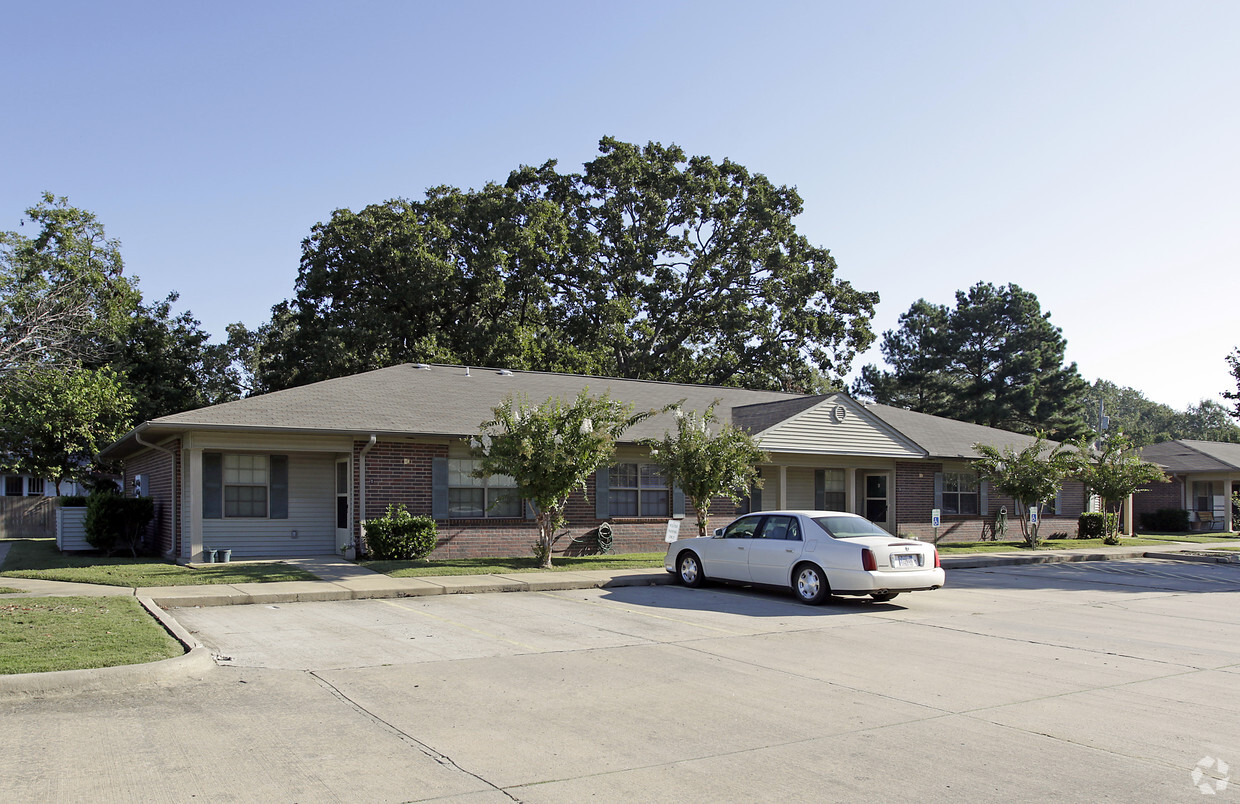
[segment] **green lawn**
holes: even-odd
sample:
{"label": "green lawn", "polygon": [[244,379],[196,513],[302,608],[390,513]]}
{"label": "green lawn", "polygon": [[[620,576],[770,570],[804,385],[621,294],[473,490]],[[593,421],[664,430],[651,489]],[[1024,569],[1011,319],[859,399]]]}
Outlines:
{"label": "green lawn", "polygon": [[[980,542],[959,542],[941,543],[938,548],[941,555],[977,553],[1024,551],[1031,552],[1023,541],[984,541]],[[1088,549],[1106,546],[1101,539],[1048,539],[1043,541],[1041,550]],[[1124,537],[1119,546],[1156,546],[1166,544],[1166,541],[1159,541],[1143,538]]]}
{"label": "green lawn", "polygon": [[0,594],[15,594],[24,592],[24,590],[14,588],[10,587],[0,586]]}
{"label": "green lawn", "polygon": [[0,602],[0,673],[8,674],[105,667],[149,662],[181,655],[184,647],[170,636],[132,596],[104,597],[56,597],[9,599]]}
{"label": "green lawn", "polygon": [[1225,541],[1240,538],[1235,532],[1227,533],[1215,532],[1217,533],[1140,533],[1140,538],[1164,541],[1198,543]]}
{"label": "green lawn", "polygon": [[[426,561],[364,561],[358,563],[363,567],[394,577],[407,577],[449,575],[480,575],[535,571],[540,569],[533,557],[514,557],[510,558],[481,558]],[[649,552],[651,553],[613,554],[579,557],[553,557],[553,569],[562,571],[616,569],[662,569],[665,552]]]}
{"label": "green lawn", "polygon": [[157,559],[147,558],[104,557],[74,554],[63,555],[56,549],[54,539],[5,539],[12,546],[0,571],[0,576],[87,583],[126,587],[139,587],[314,580],[318,578],[303,570],[281,562],[265,563],[232,563],[192,568]]}

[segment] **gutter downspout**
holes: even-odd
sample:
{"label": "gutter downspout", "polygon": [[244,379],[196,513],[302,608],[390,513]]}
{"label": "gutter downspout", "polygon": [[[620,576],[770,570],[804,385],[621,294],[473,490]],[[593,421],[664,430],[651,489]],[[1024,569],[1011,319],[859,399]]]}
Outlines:
{"label": "gutter downspout", "polygon": [[179,456],[175,450],[143,440],[141,433],[135,430],[134,435],[135,441],[144,446],[164,452],[171,458],[172,463],[170,479],[171,490],[170,499],[172,530],[170,534],[171,552],[176,554],[176,541],[178,521],[177,516],[177,500],[180,490],[177,486],[177,472]]}
{"label": "gutter downspout", "polygon": [[366,506],[366,455],[375,445],[377,441],[377,434],[370,434],[368,443],[361,450],[359,454],[359,495],[358,504],[359,526],[359,538],[356,552],[361,553],[364,542],[365,532]]}

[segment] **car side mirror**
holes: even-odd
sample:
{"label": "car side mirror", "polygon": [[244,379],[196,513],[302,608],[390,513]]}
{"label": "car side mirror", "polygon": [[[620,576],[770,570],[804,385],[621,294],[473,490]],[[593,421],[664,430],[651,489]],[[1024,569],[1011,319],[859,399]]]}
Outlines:
{"label": "car side mirror", "polygon": [[716,537],[720,537],[723,535],[724,529],[722,528],[716,528],[712,534]]}

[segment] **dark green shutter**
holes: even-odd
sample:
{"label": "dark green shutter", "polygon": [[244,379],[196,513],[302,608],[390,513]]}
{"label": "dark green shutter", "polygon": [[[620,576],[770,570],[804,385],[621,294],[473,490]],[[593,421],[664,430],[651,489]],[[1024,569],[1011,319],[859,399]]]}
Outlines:
{"label": "dark green shutter", "polygon": [[449,500],[448,485],[449,481],[448,462],[447,457],[433,457],[432,462],[432,518],[439,520],[445,520],[449,518]]}
{"label": "dark green shutter", "polygon": [[989,515],[989,506],[988,499],[989,481],[980,481],[979,486],[979,509],[980,515],[984,517]]}
{"label": "dark green shutter", "polygon": [[672,514],[673,518],[684,518],[686,508],[684,490],[678,485],[673,483],[672,490]]}
{"label": "dark green shutter", "polygon": [[609,500],[610,474],[608,466],[598,468],[595,475],[596,481],[595,497],[596,519],[605,520],[610,517]]}
{"label": "dark green shutter", "polygon": [[759,511],[763,510],[762,507],[762,489],[756,486],[751,487],[750,498],[750,512]]}
{"label": "dark green shutter", "polygon": [[287,455],[272,455],[269,457],[270,475],[269,518],[274,519],[288,519],[289,469]]}
{"label": "dark green shutter", "polygon": [[937,471],[934,475],[934,503],[933,507],[941,510],[943,506],[943,486],[944,484],[943,473]]}
{"label": "dark green shutter", "polygon": [[818,469],[814,471],[814,506],[816,510],[827,510],[825,495],[825,470]]}
{"label": "dark green shutter", "polygon": [[217,519],[222,517],[222,453],[202,453],[202,515],[204,519]]}

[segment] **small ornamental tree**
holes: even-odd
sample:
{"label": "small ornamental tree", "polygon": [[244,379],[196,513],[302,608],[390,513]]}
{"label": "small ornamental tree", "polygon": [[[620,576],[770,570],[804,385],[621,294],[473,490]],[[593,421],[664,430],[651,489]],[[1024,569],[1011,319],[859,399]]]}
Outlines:
{"label": "small ornamental tree", "polygon": [[1128,438],[1121,433],[1103,442],[1101,453],[1096,453],[1090,461],[1081,465],[1077,475],[1089,492],[1097,495],[1102,499],[1105,512],[1116,515],[1106,517],[1104,543],[1113,545],[1120,544],[1119,523],[1119,509],[1125,499],[1131,495],[1143,491],[1141,487],[1156,482],[1168,482],[1166,475],[1156,465],[1140,460]]}
{"label": "small ornamental tree", "polygon": [[481,424],[479,434],[470,440],[475,456],[481,460],[477,476],[505,475],[514,478],[516,495],[533,505],[539,537],[533,548],[541,567],[549,569],[556,532],[566,524],[564,511],[570,494],[577,489],[587,491],[587,480],[597,469],[610,461],[618,438],[633,424],[651,415],[654,411],[632,415],[631,406],[612,400],[608,394],[592,398],[584,388],[571,404],[554,397],[534,407],[526,396],[510,397],[493,410],[495,418]]}
{"label": "small ornamental tree", "polygon": [[1052,449],[1042,434],[1038,434],[1033,443],[1018,451],[1009,446],[1001,451],[990,445],[974,444],[974,450],[980,457],[973,462],[980,479],[987,480],[1001,493],[1011,497],[1019,503],[1018,514],[1023,537],[1029,549],[1037,549],[1041,544],[1037,524],[1030,522],[1029,511],[1057,495],[1065,479],[1076,472],[1080,463],[1076,448],[1065,444],[1056,444]]}
{"label": "small ornamental tree", "polygon": [[668,478],[682,489],[696,511],[699,537],[706,537],[710,505],[715,498],[723,496],[735,503],[753,486],[761,486],[757,465],[769,459],[750,434],[730,424],[719,426],[714,411],[716,402],[700,414],[694,410],[686,412],[678,405],[673,408],[676,418],[676,433],[666,433],[662,440],[648,439],[641,442],[650,448],[650,456]]}

